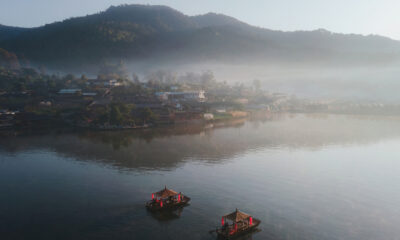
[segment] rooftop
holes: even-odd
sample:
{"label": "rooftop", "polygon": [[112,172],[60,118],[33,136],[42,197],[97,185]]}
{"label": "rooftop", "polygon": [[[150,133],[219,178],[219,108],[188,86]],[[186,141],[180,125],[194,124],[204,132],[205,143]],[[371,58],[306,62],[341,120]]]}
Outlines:
{"label": "rooftop", "polygon": [[234,222],[238,222],[246,219],[250,217],[251,217],[251,216],[238,210],[237,208],[236,211],[224,216],[223,217],[230,220]]}
{"label": "rooftop", "polygon": [[165,186],[165,188],[155,193],[156,197],[162,198],[166,198],[172,196],[176,196],[178,193],[173,190],[169,189]]}
{"label": "rooftop", "polygon": [[57,93],[62,94],[72,94],[83,91],[80,89],[62,89]]}

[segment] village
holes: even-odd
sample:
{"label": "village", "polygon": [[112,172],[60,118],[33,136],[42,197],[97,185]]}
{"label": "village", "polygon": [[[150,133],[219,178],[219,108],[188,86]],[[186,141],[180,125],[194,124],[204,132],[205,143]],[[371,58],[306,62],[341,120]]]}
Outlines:
{"label": "village", "polygon": [[311,112],[328,113],[383,114],[389,110],[393,113],[400,113],[400,107],[396,105],[386,105],[379,103],[364,103],[360,104],[333,100],[329,101],[301,99],[282,93],[263,91],[259,80],[254,80],[251,84],[245,85],[241,83],[230,84],[217,81],[212,72],[178,74],[165,71],[152,72],[140,79],[135,73],[129,78],[122,65],[107,65],[97,76],[89,78],[84,75],[77,77],[71,74],[62,76],[54,74],[50,75],[32,68],[10,69],[2,67],[0,71],[0,129],[29,128],[76,127],[96,129],[121,129],[144,128],[162,125],[175,124],[199,124],[247,117],[251,113],[256,111],[279,112],[296,112],[307,113]]}
{"label": "village", "polygon": [[129,79],[125,73],[114,66],[113,70],[100,73],[97,77],[88,78],[84,75],[77,77],[71,74],[60,76],[41,73],[34,69],[23,69],[17,70],[1,69],[2,84],[0,88],[0,129],[17,128],[35,128],[69,126],[99,129],[116,129],[145,128],[158,125],[200,123],[246,117],[250,111],[255,110],[281,111],[288,110],[289,97],[279,93],[270,93],[260,90],[259,83],[255,81],[251,87],[240,84],[230,85],[225,82],[218,82],[212,72],[190,73],[183,75],[178,75],[162,71],[152,73],[140,80],[135,74]]}

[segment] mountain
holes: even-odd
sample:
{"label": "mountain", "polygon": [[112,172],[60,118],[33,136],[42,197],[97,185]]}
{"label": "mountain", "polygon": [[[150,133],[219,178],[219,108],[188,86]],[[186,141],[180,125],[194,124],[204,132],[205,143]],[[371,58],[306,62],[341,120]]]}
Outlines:
{"label": "mountain", "polygon": [[3,25],[0,24],[0,42],[5,40],[13,38],[17,36],[21,33],[29,29],[27,28],[12,27]]}
{"label": "mountain", "polygon": [[198,27],[204,27],[221,26],[225,26],[229,25],[233,26],[237,25],[241,25],[243,26],[248,25],[232,17],[227,16],[222,14],[210,13],[206,13],[208,14],[194,16],[190,18],[196,25]]}
{"label": "mountain", "polygon": [[287,32],[270,30],[251,26],[236,19],[225,15],[212,13],[196,16],[188,16],[166,6],[136,5],[111,6],[103,12],[82,17],[73,18],[31,29],[0,26],[0,48],[25,56],[34,63],[43,64],[58,69],[84,69],[109,59],[161,62],[199,62],[203,61],[226,62],[311,62],[333,64],[361,64],[380,63],[397,61],[400,56],[400,42],[379,36],[366,36],[351,34],[337,34],[324,30]]}

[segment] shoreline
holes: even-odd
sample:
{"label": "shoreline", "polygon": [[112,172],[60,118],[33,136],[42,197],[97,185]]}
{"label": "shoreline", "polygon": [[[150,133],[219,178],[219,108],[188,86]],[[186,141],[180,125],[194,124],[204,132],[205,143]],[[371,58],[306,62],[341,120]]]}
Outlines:
{"label": "shoreline", "polygon": [[0,126],[0,133],[9,132],[15,132],[22,131],[31,132],[67,130],[102,131],[120,131],[156,129],[174,128],[181,126],[199,126],[201,125],[206,126],[212,124],[216,124],[218,125],[238,121],[246,121],[253,117],[257,117],[258,114],[278,115],[283,114],[316,114],[339,115],[357,116],[382,117],[400,117],[398,114],[387,114],[365,113],[330,112],[326,112],[322,111],[318,112],[296,111],[281,111],[255,110],[250,111],[242,111],[247,113],[247,116],[235,117],[227,117],[208,120],[202,119],[179,121],[172,123],[167,123],[157,124],[151,123],[143,125],[133,126],[112,126],[104,127],[88,126],[76,125],[65,122],[53,122],[49,124],[39,124],[39,126],[34,126],[34,124],[18,125],[14,125]]}

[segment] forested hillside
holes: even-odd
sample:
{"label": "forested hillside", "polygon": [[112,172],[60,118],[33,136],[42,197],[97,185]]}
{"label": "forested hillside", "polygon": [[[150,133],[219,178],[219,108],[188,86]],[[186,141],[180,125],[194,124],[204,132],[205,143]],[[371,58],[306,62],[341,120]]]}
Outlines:
{"label": "forested hillside", "polygon": [[43,64],[52,68],[70,69],[77,68],[81,70],[99,63],[105,60],[140,60],[190,62],[205,61],[237,62],[262,61],[285,61],[294,62],[298,61],[325,62],[332,64],[359,64],[379,62],[390,62],[398,59],[400,55],[400,43],[385,37],[337,34],[324,30],[289,32],[275,31],[254,27],[227,16],[213,13],[197,16],[188,16],[168,7],[162,6],[136,5],[123,5],[110,8],[103,12],[82,17],[73,18],[39,27],[30,29],[15,28],[0,26],[0,48],[25,56],[37,65]]}

